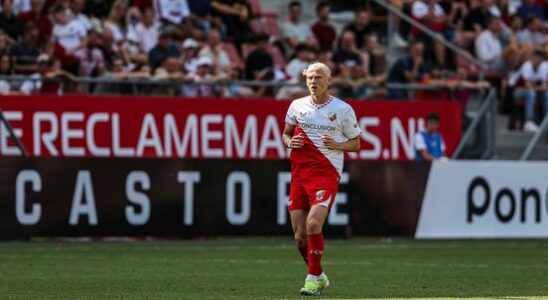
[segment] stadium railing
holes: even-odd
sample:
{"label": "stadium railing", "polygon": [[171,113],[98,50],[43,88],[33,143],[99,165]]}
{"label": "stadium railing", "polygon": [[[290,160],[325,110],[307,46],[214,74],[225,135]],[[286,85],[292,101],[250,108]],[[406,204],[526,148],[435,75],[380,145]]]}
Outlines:
{"label": "stadium railing", "polygon": [[541,138],[547,131],[548,133],[548,115],[545,115],[541,124],[539,127],[539,129],[534,135],[523,152],[520,159],[521,161],[525,161],[530,159],[533,153],[536,146],[538,145]]}

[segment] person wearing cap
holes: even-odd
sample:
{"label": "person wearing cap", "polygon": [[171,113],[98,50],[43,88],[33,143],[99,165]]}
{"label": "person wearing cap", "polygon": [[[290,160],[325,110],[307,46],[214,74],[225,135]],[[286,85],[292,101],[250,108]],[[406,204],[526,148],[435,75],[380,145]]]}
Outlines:
{"label": "person wearing cap", "polygon": [[[216,80],[216,79],[213,73],[213,64],[212,60],[208,57],[203,57],[197,58],[197,65],[196,70],[188,74],[188,79],[192,80],[195,83],[206,81],[212,81]],[[204,84],[193,84],[191,85],[183,85],[183,95],[187,97],[209,97],[216,96],[216,93],[212,85]]]}
{"label": "person wearing cap", "polygon": [[156,69],[166,57],[171,56],[175,57],[179,57],[181,53],[173,42],[172,39],[171,33],[167,31],[162,31],[159,36],[158,43],[149,53],[149,62],[152,68]]}
{"label": "person wearing cap", "polygon": [[425,129],[416,133],[414,138],[415,160],[422,161],[446,160],[445,154],[446,148],[443,137],[439,131],[440,118],[437,113],[431,113],[426,116],[426,122]]}
{"label": "person wearing cap", "polygon": [[182,44],[182,52],[181,57],[182,63],[182,67],[185,73],[189,74],[195,71],[197,67],[197,51],[199,47],[198,43],[195,39],[191,38],[186,38]]}
{"label": "person wearing cap", "polygon": [[226,51],[222,47],[220,42],[221,40],[221,32],[216,28],[211,28],[207,35],[207,41],[205,46],[201,48],[198,54],[198,57],[208,57],[213,63],[217,67],[224,72],[227,73],[230,71],[232,64],[228,55]]}

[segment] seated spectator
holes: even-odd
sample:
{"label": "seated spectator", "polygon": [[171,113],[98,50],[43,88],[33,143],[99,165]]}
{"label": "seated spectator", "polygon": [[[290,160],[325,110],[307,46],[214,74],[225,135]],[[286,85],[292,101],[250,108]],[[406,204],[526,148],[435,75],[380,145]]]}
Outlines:
{"label": "seated spectator", "polygon": [[[200,57],[197,62],[197,66],[196,70],[188,75],[189,79],[195,83],[199,83],[205,81],[209,81],[209,82],[218,80],[221,78],[214,74],[214,67],[211,60],[207,57]],[[183,95],[189,97],[210,97],[217,96],[221,93],[219,87],[208,84],[199,84],[195,85],[183,85]]]}
{"label": "seated spectator", "polygon": [[136,25],[135,30],[136,35],[138,40],[140,50],[146,53],[150,52],[158,43],[159,29],[159,24],[154,22],[154,11],[150,8],[146,8],[143,13],[143,17],[141,21]]}
{"label": "seated spectator", "polygon": [[487,21],[492,17],[500,18],[502,14],[501,13],[499,8],[495,4],[495,0],[480,0],[480,5],[470,11],[464,20],[464,30],[474,32],[478,35],[484,30],[488,27]]}
{"label": "seated spectator", "polygon": [[226,51],[222,47],[220,43],[221,39],[221,35],[220,31],[216,28],[211,28],[207,35],[207,43],[202,47],[198,53],[199,58],[203,57],[207,57],[212,63],[215,66],[223,73],[228,74],[232,68],[232,64]]}
{"label": "seated spectator", "polygon": [[534,15],[527,19],[526,24],[526,28],[521,30],[516,33],[516,37],[519,42],[532,45],[533,46],[542,46],[546,40],[546,36],[543,31],[544,31],[544,26],[543,22],[540,18]]}
{"label": "seated spectator", "polygon": [[13,11],[15,15],[18,15],[29,12],[31,9],[31,0],[12,0]]}
{"label": "seated spectator", "polygon": [[106,68],[106,64],[102,49],[101,48],[101,42],[99,34],[95,31],[91,30],[88,35],[88,41],[87,46],[82,52],[80,58],[80,76],[89,77],[96,77],[101,76],[104,72]]}
{"label": "seated spectator", "polygon": [[27,74],[33,73],[37,72],[37,59],[40,53],[40,49],[39,49],[37,44],[39,35],[39,31],[37,27],[32,23],[27,23],[24,29],[23,35],[21,41],[12,45],[11,49],[11,53],[14,57],[15,61],[14,69],[16,73]]}
{"label": "seated spectator", "polygon": [[[398,59],[391,68],[388,74],[388,83],[396,83],[403,84],[420,83],[423,77],[429,73],[431,66],[430,62],[424,60],[424,44],[420,41],[416,41],[411,44],[410,49],[408,54]],[[388,90],[389,96],[392,99],[409,99],[409,97],[407,89],[395,89],[393,88]]]}
{"label": "seated spectator", "polygon": [[414,139],[415,159],[421,161],[429,161],[442,160],[446,159],[445,154],[446,148],[443,137],[438,131],[439,127],[440,119],[439,115],[435,113],[431,113],[427,115],[426,120],[425,129],[420,131],[415,135]]}
{"label": "seated spectator", "polygon": [[123,47],[123,44],[127,41],[138,41],[133,25],[128,22],[128,18],[131,18],[132,14],[140,14],[133,9],[129,9],[129,0],[116,0],[112,6],[108,16],[104,22],[104,27],[112,31],[114,37],[114,41],[121,47]]}
{"label": "seated spectator", "polygon": [[192,38],[187,38],[182,44],[182,52],[181,56],[182,66],[182,70],[187,74],[191,73],[195,71],[197,67],[197,52],[199,49],[199,45],[197,41]]}
{"label": "seated spectator", "polygon": [[154,72],[154,79],[183,79],[185,75],[181,71],[180,61],[175,57],[169,56],[164,58],[160,65]]}
{"label": "seated spectator", "polygon": [[[215,23],[224,25],[226,29],[226,36],[233,40],[238,47],[240,47],[242,43],[250,40],[255,34],[252,29],[250,23],[252,17],[252,11],[250,5],[244,0],[211,0],[211,11],[213,18],[212,22]],[[221,23],[218,19],[222,19]]]}
{"label": "seated spectator", "polygon": [[542,8],[535,3],[535,0],[523,0],[521,6],[518,8],[517,13],[525,22],[530,16],[535,16],[539,18],[543,21],[545,21],[545,16],[543,11]]}
{"label": "seated spectator", "polygon": [[319,49],[322,51],[333,51],[334,43],[336,39],[336,32],[333,26],[329,21],[330,6],[328,2],[324,1],[320,1],[316,7],[316,12],[318,19],[311,29],[319,45]]}
{"label": "seated spectator", "polygon": [[[267,50],[269,36],[264,35],[260,35],[255,38],[255,48],[247,57],[245,61],[245,79],[250,80],[265,81],[274,79],[274,67],[272,55]],[[265,96],[271,92],[271,90],[263,87],[256,89],[257,96]]]}
{"label": "seated spectator", "polygon": [[[85,6],[85,0],[72,0],[70,5],[70,9],[72,13],[73,17],[74,21],[75,20],[81,25],[83,29],[87,32],[92,29],[92,25],[90,20],[88,16],[84,14],[83,13]],[[38,0],[34,0],[32,1],[36,1]]]}
{"label": "seated spectator", "polygon": [[7,34],[8,40],[9,38],[10,43],[17,41],[22,32],[22,23],[13,12],[12,1],[8,0],[2,0],[2,10],[0,13],[0,30]]}
{"label": "seated spectator", "polygon": [[305,70],[301,70],[301,72],[298,76],[292,78],[285,82],[293,85],[284,85],[277,91],[276,96],[276,100],[289,100],[301,98],[307,96],[309,92],[306,87],[306,77],[302,73]]}
{"label": "seated spectator", "polygon": [[332,59],[336,66],[335,72],[342,72],[346,69],[359,68],[365,69],[364,68],[362,57],[360,52],[356,48],[355,41],[355,37],[352,31],[344,31],[341,36],[337,50],[333,54]]}
{"label": "seated spectator", "polygon": [[511,47],[503,48],[500,36],[501,30],[502,28],[500,19],[495,17],[489,17],[488,22],[487,20],[488,27],[479,34],[475,41],[475,49],[476,55],[481,62],[484,63],[489,71],[497,72],[501,72],[505,70],[514,68],[521,60],[523,55],[514,45]]}
{"label": "seated spectator", "polygon": [[356,46],[357,48],[362,49],[365,44],[365,36],[375,31],[374,30],[370,23],[370,18],[369,11],[363,8],[361,8],[355,11],[355,16],[353,21],[344,27],[343,31],[350,31],[354,33]]}
{"label": "seated spectator", "polygon": [[[419,0],[412,3],[412,17],[433,31],[437,33],[449,41],[453,41],[455,37],[455,32],[450,28],[446,26],[447,16],[441,5],[434,0]],[[413,26],[412,31],[415,37],[423,41],[429,50],[432,46],[436,62],[439,66],[446,66],[446,52],[445,47],[441,42],[431,39],[433,38],[414,27]]]}
{"label": "seated spectator", "polygon": [[72,74],[61,69],[61,64],[59,60],[46,54],[42,54],[38,58],[37,62],[38,66],[38,72],[30,75],[28,80],[25,80],[20,87],[20,91],[26,94],[38,93],[45,94],[56,94],[61,95],[66,91],[70,91],[69,85],[74,85],[75,78]]}
{"label": "seated spectator", "polygon": [[39,31],[38,42],[37,41],[38,46],[42,48],[46,46],[50,39],[52,31],[52,24],[50,19],[48,15],[43,12],[44,0],[31,0],[30,4],[32,8],[28,12],[20,14],[19,19],[25,24],[33,22]]}
{"label": "seated spectator", "polygon": [[81,54],[81,50],[86,47],[86,36],[87,34],[76,20],[71,20],[65,8],[61,5],[56,5],[53,9],[53,15],[55,19],[55,23],[52,34],[54,45],[54,56],[59,59],[63,69],[75,75],[77,75],[79,71],[79,55]]}
{"label": "seated spectator", "polygon": [[297,45],[301,43],[305,43],[312,46],[316,46],[317,42],[314,37],[310,29],[309,25],[301,20],[302,6],[300,2],[296,1],[291,1],[288,6],[289,12],[288,20],[282,24],[282,34],[287,46],[287,54],[292,54]]}
{"label": "seated spectator", "polygon": [[158,22],[164,25],[168,25],[172,24],[176,25],[181,24],[184,18],[190,15],[190,11],[189,6],[187,0],[154,0],[155,15]]}
{"label": "seated spectator", "polygon": [[525,119],[524,130],[530,132],[537,132],[539,129],[535,121],[535,106],[539,98],[542,99],[542,104],[544,112],[543,116],[548,115],[548,61],[545,60],[545,52],[538,50],[534,52],[534,53],[531,59],[526,61],[517,72],[511,73],[509,77],[509,85],[514,88],[513,95],[514,101],[525,99]]}
{"label": "seated spectator", "polygon": [[157,68],[165,58],[171,56],[175,57],[179,57],[181,53],[176,46],[173,41],[170,33],[163,31],[159,37],[158,43],[149,53],[149,62],[153,70]]}
{"label": "seated spectator", "polygon": [[364,65],[365,69],[369,75],[374,76],[381,76],[385,77],[386,73],[386,60],[385,62],[386,53],[385,49],[379,45],[377,33],[369,33],[365,38],[365,43],[362,49],[362,57],[364,61]]}
{"label": "seated spectator", "polygon": [[[8,76],[13,75],[13,60],[12,56],[8,53],[6,52],[2,52],[4,53],[0,53],[0,76]],[[11,92],[12,90],[12,86],[10,81],[2,79],[0,79],[0,94],[6,94]]]}
{"label": "seated spectator", "polygon": [[296,48],[294,57],[287,65],[285,69],[286,74],[290,76],[291,79],[297,78],[298,80],[302,76],[302,72],[315,58],[315,54],[312,48],[305,44],[299,44]]}

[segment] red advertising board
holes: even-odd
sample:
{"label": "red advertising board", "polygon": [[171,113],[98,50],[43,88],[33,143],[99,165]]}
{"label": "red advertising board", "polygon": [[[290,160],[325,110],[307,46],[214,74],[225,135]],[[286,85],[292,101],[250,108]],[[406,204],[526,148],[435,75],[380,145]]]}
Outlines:
{"label": "red advertising board", "polygon": [[[159,157],[176,158],[287,159],[288,153],[281,140],[285,114],[290,103],[286,101],[255,99],[198,99],[115,96],[4,96],[0,97],[0,107],[32,157],[137,157],[154,158]],[[461,109],[458,103],[444,102],[412,102],[352,101],[362,132],[362,149],[357,153],[349,155],[351,159],[402,160],[414,159],[413,136],[424,124],[424,116],[430,112],[437,112],[441,118],[440,130],[445,139],[449,155],[456,147],[461,135]],[[19,152],[3,124],[0,128],[0,156],[18,155]]]}

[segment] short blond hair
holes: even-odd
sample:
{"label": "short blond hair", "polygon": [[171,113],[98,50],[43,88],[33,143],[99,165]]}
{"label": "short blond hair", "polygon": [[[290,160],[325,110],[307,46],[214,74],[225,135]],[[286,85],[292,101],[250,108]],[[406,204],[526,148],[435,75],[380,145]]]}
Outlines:
{"label": "short blond hair", "polygon": [[310,64],[303,70],[302,75],[304,75],[306,77],[308,72],[314,70],[319,69],[323,71],[328,77],[331,77],[331,69],[325,64],[321,62],[314,62]]}

